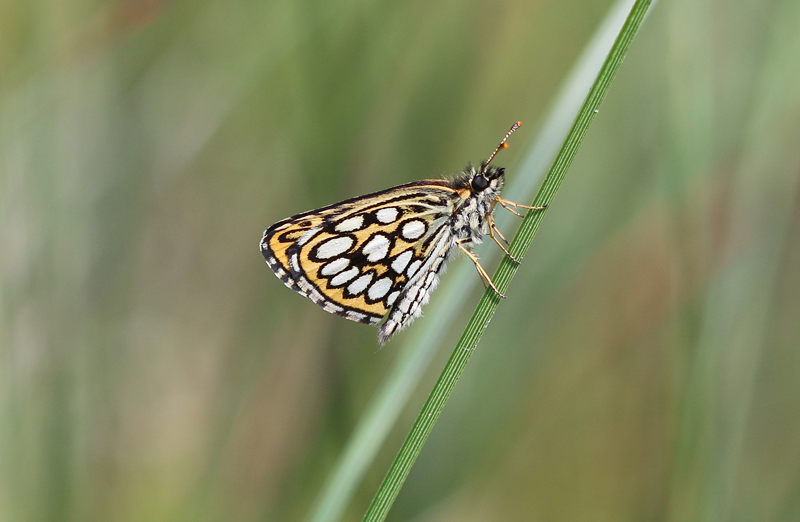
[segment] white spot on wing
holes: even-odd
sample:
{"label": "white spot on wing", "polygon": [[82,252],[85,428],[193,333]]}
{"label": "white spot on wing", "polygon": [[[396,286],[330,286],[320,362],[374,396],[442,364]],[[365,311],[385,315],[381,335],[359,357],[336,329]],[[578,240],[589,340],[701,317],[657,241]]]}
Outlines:
{"label": "white spot on wing", "polygon": [[352,311],[347,311],[347,317],[353,320],[360,321],[365,317],[366,317],[365,314],[360,313]]}
{"label": "white spot on wing", "polygon": [[350,261],[348,258],[339,258],[330,262],[323,266],[320,272],[324,276],[328,276],[339,273],[343,270],[349,265]]}
{"label": "white spot on wing", "polygon": [[422,261],[418,260],[416,260],[408,267],[407,274],[409,278],[413,277],[422,264]]}
{"label": "white spot on wing", "polygon": [[296,272],[301,272],[301,269],[299,263],[298,255],[296,254],[292,254],[289,261],[290,261],[291,268]]}
{"label": "white spot on wing", "polygon": [[360,229],[362,227],[364,219],[363,216],[354,216],[343,221],[336,225],[335,230],[339,232],[349,232]]}
{"label": "white spot on wing", "polygon": [[394,271],[401,274],[408,264],[412,257],[413,253],[410,249],[401,254],[392,262],[391,266]]}
{"label": "white spot on wing", "polygon": [[357,295],[363,292],[364,290],[369,284],[373,277],[373,273],[369,273],[361,276],[351,283],[347,288],[348,292],[353,295]]}
{"label": "white spot on wing", "polygon": [[338,286],[343,284],[349,281],[355,277],[359,272],[358,268],[352,266],[350,269],[340,273],[330,280],[330,284],[334,286]]}
{"label": "white spot on wing", "polygon": [[404,313],[408,313],[409,307],[411,303],[409,300],[404,298],[400,303],[398,306],[399,310]]}
{"label": "white spot on wing", "polygon": [[336,237],[323,242],[316,247],[317,252],[316,257],[320,259],[328,259],[338,255],[348,250],[353,245],[353,239],[348,236],[339,236],[341,237]]}
{"label": "white spot on wing", "polygon": [[385,277],[378,280],[369,287],[368,293],[368,297],[372,300],[377,300],[381,298],[386,295],[391,287],[392,283],[392,279]]}
{"label": "white spot on wing", "polygon": [[303,234],[297,241],[298,244],[302,246],[306,243],[320,231],[322,227],[315,227],[310,229]]}
{"label": "white spot on wing", "polygon": [[399,216],[399,212],[397,208],[391,207],[386,208],[382,208],[376,212],[376,216],[379,222],[386,224],[394,222]]}
{"label": "white spot on wing", "polygon": [[388,297],[386,301],[387,305],[391,306],[395,301],[399,295],[400,294],[399,290],[391,293]]}
{"label": "white spot on wing", "polygon": [[386,236],[377,233],[362,249],[362,253],[366,256],[368,261],[375,262],[384,258],[388,253],[390,242]]}
{"label": "white spot on wing", "polygon": [[424,234],[426,226],[423,221],[417,220],[410,220],[403,225],[402,230],[402,236],[406,239],[412,240],[416,239],[420,237]]}

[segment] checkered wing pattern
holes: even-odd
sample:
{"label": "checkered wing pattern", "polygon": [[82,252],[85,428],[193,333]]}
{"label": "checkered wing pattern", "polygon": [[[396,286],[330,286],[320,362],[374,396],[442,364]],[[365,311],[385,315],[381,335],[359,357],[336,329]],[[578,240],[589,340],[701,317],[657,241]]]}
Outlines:
{"label": "checkered wing pattern", "polygon": [[469,193],[454,188],[444,180],[428,180],[408,184],[296,215],[275,224],[265,231],[259,247],[268,265],[286,286],[309,298],[327,311],[354,321],[375,325],[388,315],[379,332],[379,340],[383,343],[395,332],[409,324],[418,315],[438,281],[438,274],[454,246],[450,219]]}

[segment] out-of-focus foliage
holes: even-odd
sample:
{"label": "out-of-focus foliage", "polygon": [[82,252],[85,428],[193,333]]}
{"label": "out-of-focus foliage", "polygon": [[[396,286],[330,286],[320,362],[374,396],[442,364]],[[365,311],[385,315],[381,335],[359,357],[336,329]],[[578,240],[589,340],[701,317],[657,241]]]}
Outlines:
{"label": "out-of-focus foliage", "polygon": [[[290,214],[399,183],[451,172],[486,157],[512,120],[526,123],[500,161],[512,176],[527,139],[608,2],[313,2],[234,0],[71,2],[8,0],[0,5],[0,521],[302,520],[365,404],[389,367],[406,333],[376,353],[375,329],[333,317],[282,286],[265,265],[256,246],[264,227]],[[664,0],[652,9],[529,253],[399,497],[389,519],[426,521],[547,520],[791,521],[800,519],[800,62],[800,4],[795,0],[716,2]],[[441,364],[439,360],[351,504],[347,519],[361,516]]]}

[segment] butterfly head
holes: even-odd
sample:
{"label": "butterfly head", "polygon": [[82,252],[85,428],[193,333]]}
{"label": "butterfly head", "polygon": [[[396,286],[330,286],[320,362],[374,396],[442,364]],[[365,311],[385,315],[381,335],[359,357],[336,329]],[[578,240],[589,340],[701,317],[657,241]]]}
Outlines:
{"label": "butterfly head", "polygon": [[508,146],[506,142],[510,135],[521,126],[521,122],[516,122],[511,128],[498,146],[486,161],[481,164],[480,168],[476,173],[473,168],[467,169],[470,175],[469,184],[474,196],[479,195],[492,197],[498,194],[502,188],[504,183],[504,168],[489,165],[501,148],[502,149]]}
{"label": "butterfly head", "polygon": [[484,163],[479,170],[470,172],[471,176],[469,180],[470,189],[474,195],[485,193],[496,193],[500,191],[504,183],[504,168],[500,167],[490,166]]}

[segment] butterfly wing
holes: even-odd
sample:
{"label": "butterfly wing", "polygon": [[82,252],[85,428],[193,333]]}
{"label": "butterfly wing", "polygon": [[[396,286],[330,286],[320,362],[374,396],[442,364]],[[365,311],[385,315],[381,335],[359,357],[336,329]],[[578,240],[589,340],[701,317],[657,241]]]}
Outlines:
{"label": "butterfly wing", "polygon": [[396,305],[380,333],[381,342],[415,318],[438,280],[437,275],[453,244],[449,221],[455,210],[466,196],[443,180],[428,180],[403,185],[290,217],[273,225],[265,231],[260,246],[267,263],[286,286],[309,298],[327,311],[357,322],[376,324]]}

